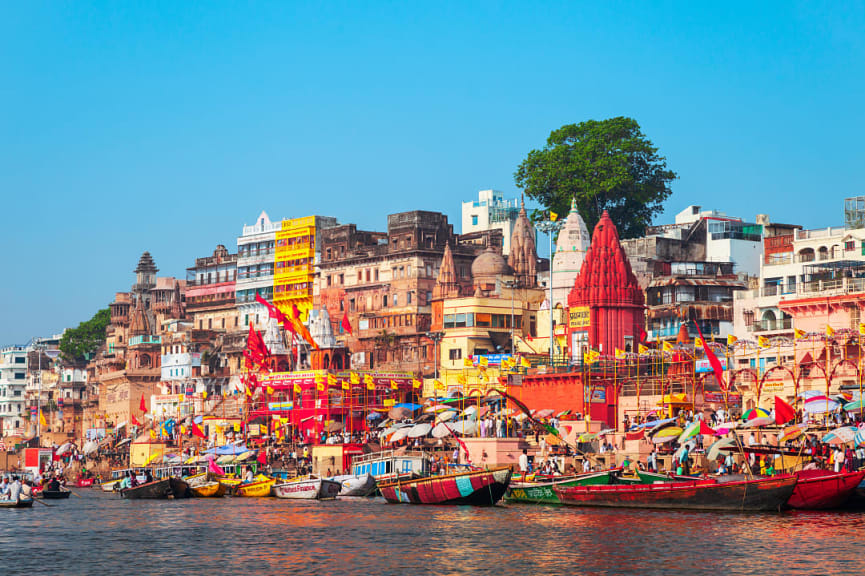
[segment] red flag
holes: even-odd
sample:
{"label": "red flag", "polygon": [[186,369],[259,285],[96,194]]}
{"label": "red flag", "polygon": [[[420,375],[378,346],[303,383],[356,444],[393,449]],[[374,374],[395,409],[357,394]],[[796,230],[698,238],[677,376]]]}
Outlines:
{"label": "red flag", "polygon": [[700,428],[699,433],[702,435],[709,435],[716,436],[717,432],[709,426],[702,420],[700,420]]}
{"label": "red flag", "polygon": [[315,341],[306,327],[300,319],[300,311],[296,305],[297,304],[292,304],[292,310],[294,319],[293,321],[294,325],[301,337],[307,341],[315,350],[320,350],[319,346]]}
{"label": "red flag", "polygon": [[220,476],[225,474],[223,470],[216,464],[212,456],[208,460],[208,471],[212,473]]}
{"label": "red flag", "polygon": [[192,435],[204,439],[206,438],[206,436],[199,426],[193,422],[191,428]]}
{"label": "red flag", "polygon": [[289,317],[285,314],[276,306],[272,304],[256,293],[255,298],[256,302],[263,305],[268,309],[268,313],[271,318],[275,318],[285,329],[291,333],[295,333],[295,329]]}
{"label": "red flag", "polygon": [[263,466],[267,466],[267,460],[266,451],[263,449],[261,449],[257,457],[257,462]]}
{"label": "red flag", "polygon": [[627,432],[625,436],[626,440],[639,440],[644,438],[645,432],[642,428],[641,430],[634,432]]}
{"label": "red flag", "polygon": [[136,426],[141,426],[141,424],[137,419],[134,414],[131,414],[131,418],[130,419],[132,424]]}
{"label": "red flag", "polygon": [[792,406],[791,406],[779,397],[775,395],[775,424],[782,425],[795,418],[795,411]]}
{"label": "red flag", "polygon": [[146,408],[144,393],[142,393],[140,403],[140,409],[143,413],[147,413],[147,406]]}
{"label": "red flag", "polygon": [[639,342],[641,343],[645,343],[646,341],[647,335],[648,337],[647,333],[643,327],[640,327],[639,334]]}
{"label": "red flag", "polygon": [[704,344],[703,350],[713,370],[715,377],[719,384],[721,390],[726,391],[727,389],[727,385],[724,379],[723,372],[723,368],[718,359],[707,343],[703,335],[697,322],[694,321],[698,333],[700,338]]}
{"label": "red flag", "polygon": [[341,322],[341,326],[345,332],[349,334],[350,335],[352,335],[352,329],[351,324],[347,315],[347,312],[344,312],[344,315]]}

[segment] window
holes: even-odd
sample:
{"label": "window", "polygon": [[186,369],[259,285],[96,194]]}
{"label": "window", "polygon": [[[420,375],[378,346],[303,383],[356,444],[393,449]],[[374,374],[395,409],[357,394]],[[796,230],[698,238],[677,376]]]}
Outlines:
{"label": "window", "polygon": [[394,294],[393,297],[393,304],[391,304],[395,307],[399,305],[398,302],[398,294]]}
{"label": "window", "polygon": [[344,274],[339,274],[339,284],[342,285],[344,284]]}
{"label": "window", "polygon": [[407,304],[412,304],[412,294],[411,292],[407,292]]}
{"label": "window", "polygon": [[354,312],[355,310],[355,299],[353,298],[349,300],[349,311]]}
{"label": "window", "polygon": [[458,360],[462,359],[462,350],[460,349],[450,349],[449,352],[449,359],[452,361]]}
{"label": "window", "polygon": [[22,356],[19,356],[15,358],[15,363],[20,364],[22,364],[26,362],[26,357]]}
{"label": "window", "polygon": [[382,307],[385,308],[388,306],[388,297],[387,295],[383,295],[382,298]]}
{"label": "window", "polygon": [[473,215],[472,218],[472,224],[473,226],[477,226],[478,224],[478,217],[477,215]]}

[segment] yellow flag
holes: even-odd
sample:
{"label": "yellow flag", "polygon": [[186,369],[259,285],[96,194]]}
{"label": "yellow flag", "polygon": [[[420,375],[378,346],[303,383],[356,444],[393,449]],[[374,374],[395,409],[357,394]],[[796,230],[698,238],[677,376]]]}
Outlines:
{"label": "yellow flag", "polygon": [[758,336],[758,346],[761,348],[765,348],[769,346],[769,339],[763,336]]}
{"label": "yellow flag", "polygon": [[587,364],[592,364],[598,362],[600,358],[600,353],[591,349],[584,353],[584,362]]}
{"label": "yellow flag", "polygon": [[473,362],[471,358],[467,357],[463,359],[463,363],[464,367],[473,367]]}
{"label": "yellow flag", "polygon": [[414,389],[419,389],[422,387],[422,383],[420,380],[416,379],[412,379],[412,385]]}
{"label": "yellow flag", "polygon": [[321,383],[325,381],[325,377],[323,374],[317,373],[314,376],[314,381],[317,383]]}
{"label": "yellow flag", "polygon": [[805,337],[806,335],[805,331],[800,329],[794,329],[794,339],[800,339]]}
{"label": "yellow flag", "polygon": [[550,221],[554,222],[557,221],[559,215],[551,210],[550,211]]}
{"label": "yellow flag", "polygon": [[302,392],[302,387],[300,383],[295,383],[293,387],[295,393],[299,393],[298,394]]}
{"label": "yellow flag", "polygon": [[727,345],[730,346],[734,345],[738,340],[738,338],[731,334],[727,336]]}
{"label": "yellow flag", "polygon": [[39,413],[39,421],[42,427],[47,426],[47,422],[45,417],[43,413],[40,408]]}
{"label": "yellow flag", "polygon": [[152,439],[156,439],[157,436],[155,431],[152,429],[150,430],[149,431],[150,435]]}
{"label": "yellow flag", "polygon": [[641,354],[645,354],[649,352],[649,349],[645,346],[641,344],[638,344],[638,353]]}
{"label": "yellow flag", "polygon": [[831,326],[827,324],[826,327],[825,331],[826,335],[830,337],[834,336],[835,332],[835,331]]}
{"label": "yellow flag", "polygon": [[694,344],[695,348],[702,348],[704,347],[704,343],[701,338],[697,337],[695,340]]}
{"label": "yellow flag", "polygon": [[183,394],[179,394],[178,401],[182,403],[185,399],[185,395]]}
{"label": "yellow flag", "polygon": [[206,400],[208,395],[207,391],[206,390],[202,392],[202,399]]}
{"label": "yellow flag", "polygon": [[325,391],[326,385],[321,381],[317,382],[316,381],[316,386],[317,390],[321,392]]}
{"label": "yellow flag", "polygon": [[390,386],[392,390],[398,390],[399,387],[397,382],[393,380],[390,380]]}
{"label": "yellow flag", "polygon": [[865,335],[865,323],[859,323],[858,328],[860,336],[861,335]]}
{"label": "yellow flag", "polygon": [[360,383],[359,374],[355,372],[351,372],[350,375],[350,380],[351,384],[358,384]]}
{"label": "yellow flag", "polygon": [[625,359],[626,357],[626,352],[617,348],[615,350],[615,358],[618,359]]}
{"label": "yellow flag", "polygon": [[246,385],[246,387],[245,391],[247,396],[251,397],[253,394],[251,387],[248,385]]}
{"label": "yellow flag", "polygon": [[395,404],[395,400],[393,399],[386,399],[383,401],[383,405],[386,407],[393,407]]}
{"label": "yellow flag", "polygon": [[374,381],[371,376],[367,379],[365,379],[366,383],[366,386],[368,390],[375,390],[375,385]]}
{"label": "yellow flag", "polygon": [[480,356],[478,360],[478,362],[479,366],[483,367],[487,367],[488,365],[488,358],[485,356]]}
{"label": "yellow flag", "polygon": [[272,387],[268,385],[266,389],[267,394],[272,395],[275,391]]}
{"label": "yellow flag", "polygon": [[662,347],[663,351],[668,352],[672,352],[674,348],[672,343],[668,341],[664,341],[662,345]]}
{"label": "yellow flag", "polygon": [[364,382],[367,384],[374,384],[374,381],[372,375],[369,374],[365,374],[364,377]]}
{"label": "yellow flag", "polygon": [[343,380],[341,384],[342,384],[342,389],[345,390],[350,390],[350,384],[348,381],[344,380]]}
{"label": "yellow flag", "polygon": [[529,368],[531,367],[531,363],[529,359],[525,357],[520,357],[520,365],[525,368]]}
{"label": "yellow flag", "polygon": [[442,391],[446,390],[446,386],[440,381],[438,380],[434,380],[434,389],[437,390]]}
{"label": "yellow flag", "polygon": [[461,374],[457,376],[457,382],[462,385],[465,385],[466,383],[466,379],[464,375]]}
{"label": "yellow flag", "polygon": [[337,381],[336,377],[332,374],[328,374],[327,377],[327,384],[330,386],[336,386],[337,382]]}

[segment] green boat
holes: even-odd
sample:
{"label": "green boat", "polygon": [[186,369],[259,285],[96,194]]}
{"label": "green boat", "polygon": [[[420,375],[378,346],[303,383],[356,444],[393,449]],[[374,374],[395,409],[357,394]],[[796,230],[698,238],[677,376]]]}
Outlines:
{"label": "green boat", "polygon": [[561,477],[544,481],[511,481],[505,496],[507,502],[534,504],[561,504],[560,500],[552,486],[565,487],[598,485],[647,484],[652,484],[660,482],[672,482],[675,478],[662,474],[644,471],[639,471],[634,475],[625,474],[622,468],[598,471],[575,476]]}

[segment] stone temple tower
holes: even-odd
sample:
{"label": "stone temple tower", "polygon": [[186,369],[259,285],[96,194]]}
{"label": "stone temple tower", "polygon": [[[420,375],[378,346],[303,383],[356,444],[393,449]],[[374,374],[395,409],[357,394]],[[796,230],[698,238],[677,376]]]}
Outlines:
{"label": "stone temple tower", "polygon": [[531,223],[528,219],[523,200],[521,200],[521,208],[512,234],[508,264],[513,271],[515,279],[519,286],[526,288],[532,288],[537,286],[537,275],[536,271],[537,259],[535,240],[535,233]]}
{"label": "stone temple tower", "polygon": [[568,295],[574,285],[575,280],[580,270],[586,254],[590,245],[590,237],[585,222],[578,212],[575,201],[572,200],[570,211],[556,241],[553,259],[553,299],[554,305],[560,304],[566,305]]}

